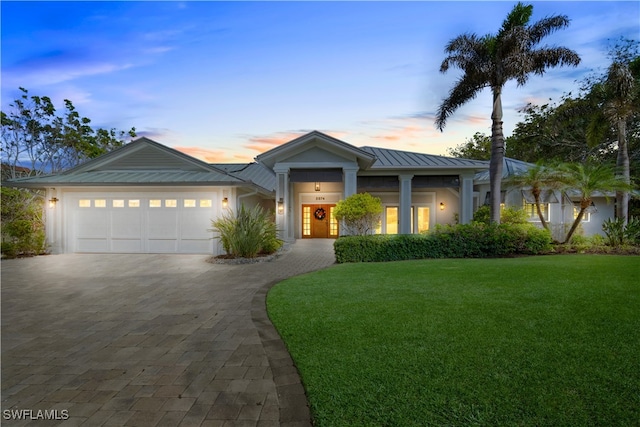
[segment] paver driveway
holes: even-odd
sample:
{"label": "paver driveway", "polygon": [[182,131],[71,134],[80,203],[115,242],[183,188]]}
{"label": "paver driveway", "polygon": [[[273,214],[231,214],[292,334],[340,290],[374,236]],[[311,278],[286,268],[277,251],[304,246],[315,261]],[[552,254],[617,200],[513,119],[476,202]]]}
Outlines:
{"label": "paver driveway", "polygon": [[[239,425],[244,426],[309,425],[309,411],[300,380],[283,343],[266,316],[265,297],[269,286],[284,278],[325,267],[335,262],[330,240],[308,240],[295,243],[288,252],[275,261],[248,265],[216,265],[205,262],[206,256],[184,255],[102,255],[72,254],[2,261],[2,425],[43,425],[39,417],[69,418],[58,423],[62,425],[203,426]],[[18,414],[29,417],[28,421],[11,419]],[[30,410],[11,413],[6,410]]]}

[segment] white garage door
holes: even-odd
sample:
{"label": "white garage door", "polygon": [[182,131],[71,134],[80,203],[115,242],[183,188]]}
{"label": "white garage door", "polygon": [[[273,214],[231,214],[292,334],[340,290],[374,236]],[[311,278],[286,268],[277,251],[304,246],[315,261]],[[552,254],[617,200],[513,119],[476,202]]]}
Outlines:
{"label": "white garage door", "polygon": [[150,253],[212,253],[214,246],[211,229],[211,219],[217,217],[218,199],[216,193],[113,193],[100,195],[88,194],[75,194],[67,199],[71,222],[67,228],[70,234],[68,238],[73,252]]}

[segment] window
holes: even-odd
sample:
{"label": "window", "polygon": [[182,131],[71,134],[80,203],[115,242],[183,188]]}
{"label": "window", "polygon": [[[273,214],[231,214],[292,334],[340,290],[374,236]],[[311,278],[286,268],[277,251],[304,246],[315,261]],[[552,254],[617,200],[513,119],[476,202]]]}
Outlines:
{"label": "window", "polygon": [[[527,215],[529,221],[540,221],[537,211],[535,203],[528,203],[524,200],[523,207]],[[541,203],[540,208],[545,221],[549,221],[549,203]]]}
{"label": "window", "polygon": [[112,206],[115,208],[124,208],[125,204],[124,205],[124,200],[120,199],[117,199],[112,201]]}
{"label": "window", "polygon": [[196,200],[194,199],[185,199],[183,202],[183,206],[186,208],[192,208],[196,207]]}
{"label": "window", "polygon": [[386,234],[398,234],[398,206],[390,206],[385,208],[386,220]]}
{"label": "window", "polygon": [[334,215],[334,206],[332,206],[329,213],[330,217],[330,222],[329,227],[330,225],[329,234],[332,236],[337,236],[338,234],[338,222]]}
{"label": "window", "polygon": [[140,200],[138,199],[131,199],[133,200],[128,200],[128,207],[132,208],[136,208],[140,207]]}
{"label": "window", "polygon": [[310,236],[311,234],[311,207],[309,206],[304,206],[303,209],[303,235],[306,236]]}
{"label": "window", "polygon": [[158,199],[150,199],[149,202],[149,207],[152,208],[157,208],[162,206],[162,200]]}
{"label": "window", "polygon": [[175,199],[166,199],[165,202],[165,207],[169,207],[173,208],[177,207],[177,200]]}
{"label": "window", "polygon": [[91,207],[91,200],[89,199],[80,199],[79,202],[78,206],[81,208],[87,208]]}
{"label": "window", "polygon": [[97,208],[105,208],[106,206],[106,200],[104,199],[96,199],[94,202],[94,206]]}
{"label": "window", "polygon": [[418,233],[429,230],[430,212],[429,207],[423,207],[419,206],[414,209],[417,209],[417,231]]}
{"label": "window", "polygon": [[200,202],[200,207],[203,208],[211,208],[212,206],[212,200],[208,199],[201,199]]}
{"label": "window", "polygon": [[[581,209],[579,204],[574,204],[573,209],[573,219],[576,220]],[[581,222],[590,222],[590,219],[591,213],[588,207],[584,213]]]}

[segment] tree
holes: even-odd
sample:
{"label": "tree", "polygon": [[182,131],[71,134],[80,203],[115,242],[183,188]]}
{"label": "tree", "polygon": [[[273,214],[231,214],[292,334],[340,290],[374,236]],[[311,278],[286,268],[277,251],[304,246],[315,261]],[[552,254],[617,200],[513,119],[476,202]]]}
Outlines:
{"label": "tree", "polygon": [[542,225],[545,229],[549,230],[549,226],[544,217],[541,207],[541,199],[544,191],[546,191],[560,188],[562,186],[560,177],[557,171],[550,167],[544,166],[542,162],[538,162],[532,167],[523,173],[515,175],[509,178],[508,185],[515,187],[530,187],[536,208],[537,213]]}
{"label": "tree", "polygon": [[454,157],[459,158],[478,160],[489,160],[491,153],[491,138],[483,133],[477,131],[472,138],[468,138],[465,143],[459,145],[454,148],[448,148],[448,154]]}
{"label": "tree", "polygon": [[[629,146],[627,129],[630,118],[640,110],[640,75],[634,75],[633,70],[637,70],[640,63],[640,58],[638,54],[638,42],[630,40],[623,40],[611,49],[610,54],[612,61],[605,75],[591,87],[591,95],[596,97],[600,108],[596,110],[599,114],[592,120],[590,128],[591,138],[597,141],[603,132],[604,127],[609,126],[613,129],[616,139],[617,157],[616,162],[618,171],[625,182],[629,184],[631,180]],[[628,218],[629,202],[629,191],[619,191],[616,196],[616,216],[626,222]]]}
{"label": "tree", "polygon": [[489,87],[493,96],[490,171],[490,196],[491,222],[500,223],[500,202],[502,170],[505,147],[503,131],[501,95],[504,85],[511,80],[515,80],[519,86],[524,85],[531,74],[542,75],[550,67],[579,64],[580,59],[577,53],[565,47],[546,47],[536,48],[543,38],[555,31],[567,27],[570,20],[565,16],[554,16],[545,18],[533,24],[528,25],[534,6],[518,3],[507,16],[497,34],[490,34],[480,37],[475,34],[463,34],[450,41],[444,49],[448,55],[441,64],[440,71],[444,73],[451,67],[458,67],[464,72],[439,107],[435,123],[438,129],[443,130],[446,122],[456,109],[477,96],[482,89]]}
{"label": "tree", "polygon": [[27,166],[33,175],[59,172],[75,166],[88,159],[96,157],[124,144],[126,136],[135,137],[135,127],[126,132],[92,128],[90,119],[80,116],[71,101],[64,100],[65,107],[63,116],[58,116],[54,105],[49,97],[30,95],[26,89],[20,88],[22,95],[10,104],[10,111],[1,113],[1,127],[0,136],[2,151],[3,174],[9,178],[17,178],[20,174],[20,168]]}
{"label": "tree", "polygon": [[339,201],[334,209],[334,215],[337,220],[344,221],[344,231],[349,235],[364,235],[373,234],[380,220],[382,212],[382,207],[381,200],[366,193],[358,193],[350,196],[343,200]]}
{"label": "tree", "polygon": [[569,242],[580,223],[587,208],[591,206],[593,197],[600,192],[607,196],[607,192],[626,190],[630,190],[631,186],[625,182],[623,178],[615,174],[613,168],[605,164],[588,162],[583,164],[579,163],[567,163],[560,165],[558,169],[561,175],[558,175],[559,181],[565,188],[569,188],[578,191],[580,200],[580,210],[573,223],[565,239],[564,243]]}

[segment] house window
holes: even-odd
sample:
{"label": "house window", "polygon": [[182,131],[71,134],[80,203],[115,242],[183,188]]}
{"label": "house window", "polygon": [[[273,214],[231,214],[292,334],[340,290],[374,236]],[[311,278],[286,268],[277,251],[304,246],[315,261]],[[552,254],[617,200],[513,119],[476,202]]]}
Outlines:
{"label": "house window", "polygon": [[419,206],[414,209],[417,209],[417,232],[420,233],[429,230],[430,211],[429,207],[423,207]]}
{"label": "house window", "polygon": [[212,200],[208,199],[201,199],[200,202],[200,207],[203,208],[211,208],[212,206]]}
{"label": "house window", "polygon": [[[537,211],[535,203],[528,203],[524,200],[523,207],[524,209],[529,221],[540,221]],[[541,203],[540,208],[545,221],[549,221],[549,203]]]}
{"label": "house window", "polygon": [[196,207],[196,200],[194,199],[184,199],[183,206],[186,208],[192,208]]}
{"label": "house window", "polygon": [[166,199],[165,202],[165,207],[169,207],[173,208],[177,207],[177,200],[175,199]]}
{"label": "house window", "polygon": [[78,206],[81,208],[87,208],[91,207],[91,200],[89,199],[80,199],[79,202]]}
{"label": "house window", "polygon": [[128,207],[132,208],[136,208],[140,207],[140,200],[138,199],[131,199],[133,200],[128,200]]}
{"label": "house window", "polygon": [[125,204],[124,205],[124,200],[120,199],[117,199],[112,201],[112,206],[115,208],[124,208]]}
{"label": "house window", "polygon": [[[587,209],[586,209],[583,215],[581,222],[590,222],[590,220],[591,212]],[[576,220],[581,209],[579,204],[575,205],[574,203],[573,210],[573,219]]]}
{"label": "house window", "polygon": [[338,222],[334,215],[334,210],[335,206],[331,206],[329,210],[330,220],[330,227],[329,234],[332,236],[337,236],[338,234]]}
{"label": "house window", "polygon": [[149,202],[149,207],[152,208],[157,208],[162,206],[162,200],[158,199],[150,199]]}
{"label": "house window", "polygon": [[104,199],[96,199],[94,202],[94,206],[97,208],[105,208],[106,206],[106,200]]}
{"label": "house window", "polygon": [[398,234],[398,220],[399,222],[398,213],[398,206],[388,206],[385,210],[385,216],[386,234]]}
{"label": "house window", "polygon": [[307,206],[303,207],[303,235],[306,236],[310,236],[311,234],[311,208],[310,206]]}

